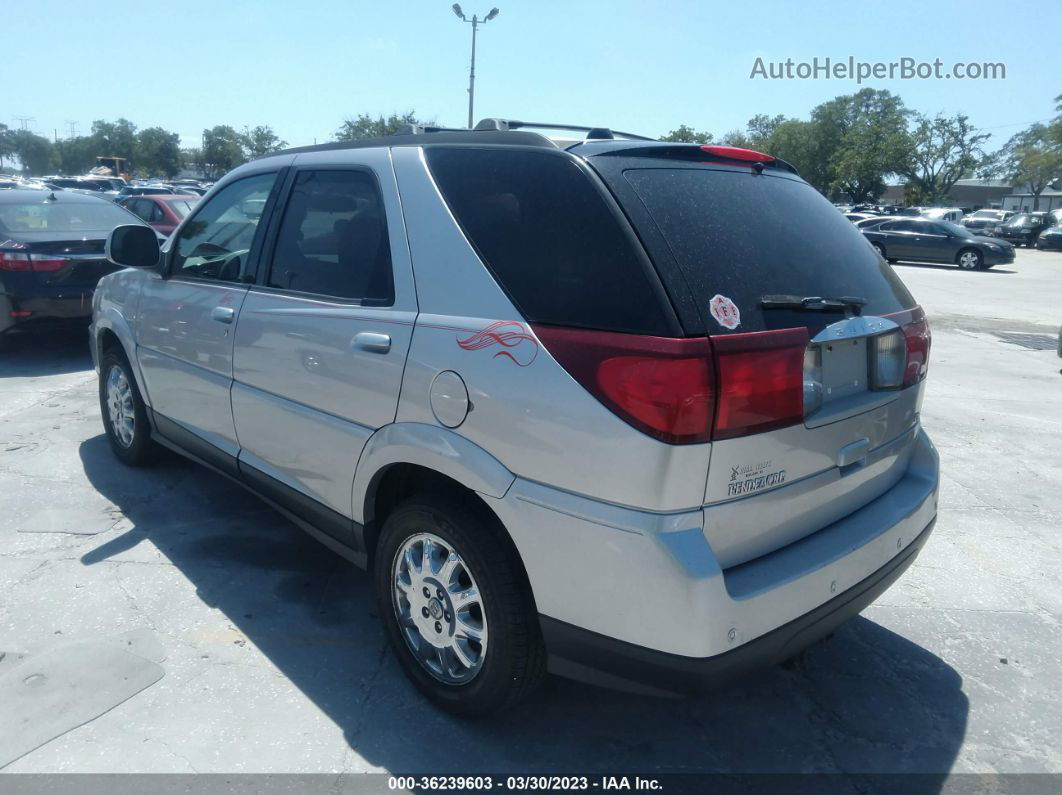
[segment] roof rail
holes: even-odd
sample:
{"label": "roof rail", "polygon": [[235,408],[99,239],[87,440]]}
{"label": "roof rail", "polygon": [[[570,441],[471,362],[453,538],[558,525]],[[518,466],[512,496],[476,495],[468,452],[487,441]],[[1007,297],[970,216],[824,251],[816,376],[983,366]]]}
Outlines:
{"label": "roof rail", "polygon": [[409,123],[401,126],[392,134],[397,135],[417,135],[429,133],[444,132],[467,132],[467,128],[450,128],[433,125],[427,125],[416,123]]}
{"label": "roof rail", "polygon": [[473,128],[478,131],[483,130],[506,131],[527,128],[578,131],[586,133],[585,140],[604,140],[613,139],[617,136],[635,140],[654,141],[655,139],[635,134],[612,130],[606,127],[591,127],[578,125],[530,122],[509,119],[493,118],[484,118]]}

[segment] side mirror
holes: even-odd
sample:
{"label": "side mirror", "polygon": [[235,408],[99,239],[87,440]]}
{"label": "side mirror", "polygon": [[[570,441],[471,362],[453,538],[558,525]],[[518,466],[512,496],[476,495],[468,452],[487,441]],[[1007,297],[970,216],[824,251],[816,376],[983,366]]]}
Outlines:
{"label": "side mirror", "polygon": [[160,258],[160,248],[156,231],[147,225],[130,225],[115,226],[108,237],[105,248],[105,254],[108,260],[118,265],[141,268],[153,268],[158,265]]}

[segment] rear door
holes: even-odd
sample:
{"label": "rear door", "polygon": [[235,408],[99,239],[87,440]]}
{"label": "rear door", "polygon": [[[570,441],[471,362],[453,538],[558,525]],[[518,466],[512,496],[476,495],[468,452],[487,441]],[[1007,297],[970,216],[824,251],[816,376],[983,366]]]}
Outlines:
{"label": "rear door", "polygon": [[954,243],[945,226],[933,221],[914,221],[915,228],[911,238],[912,251],[911,258],[919,261],[934,262],[953,262],[955,249]]}
{"label": "rear door", "polygon": [[270,233],[269,255],[242,308],[236,334],[232,404],[241,447],[240,467],[243,474],[297,509],[324,505],[326,512],[315,512],[320,526],[347,543],[358,543],[350,537],[351,493],[355,467],[364,444],[376,429],[394,421],[402,375],[416,314],[412,275],[388,150],[382,149],[343,152],[344,165],[336,165],[331,153],[298,156],[282,210]]}
{"label": "rear door", "polygon": [[723,567],[736,565],[777,549],[859,509],[895,484],[905,471],[918,414],[923,360],[916,360],[909,380],[902,327],[907,324],[915,337],[926,329],[907,289],[861,234],[815,190],[785,169],[709,163],[698,151],[689,158],[653,158],[641,149],[636,157],[613,154],[590,157],[591,164],[604,176],[645,243],[689,335],[708,335],[713,350],[717,395],[710,467],[705,484],[706,535]]}
{"label": "rear door", "polygon": [[137,354],[161,433],[215,464],[234,471],[238,449],[229,395],[232,378],[232,349],[235,324],[251,281],[264,231],[259,223],[277,189],[280,169],[276,166],[232,180],[196,211],[171,242],[165,275],[149,278],[142,287],[137,322]]}

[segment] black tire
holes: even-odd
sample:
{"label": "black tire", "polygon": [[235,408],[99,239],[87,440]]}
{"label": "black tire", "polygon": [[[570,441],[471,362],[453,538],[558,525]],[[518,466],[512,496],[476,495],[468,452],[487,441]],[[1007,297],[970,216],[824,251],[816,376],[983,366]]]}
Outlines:
{"label": "black tire", "polygon": [[984,269],[984,257],[982,252],[973,248],[964,248],[957,253],[955,262],[960,266],[958,267],[968,270]]}
{"label": "black tire", "polygon": [[872,242],[871,244],[881,257],[885,259],[886,255],[884,246],[880,243],[876,242]]}
{"label": "black tire", "polygon": [[[108,441],[115,456],[126,465],[136,467],[149,465],[157,459],[158,448],[151,438],[146,408],[130,366],[124,354],[120,349],[110,348],[100,358],[99,396],[102,419]],[[108,399],[108,381],[115,371],[120,372],[129,388],[129,396],[133,423],[131,439],[126,443],[113,425]]]}
{"label": "black tire", "polygon": [[[378,607],[390,645],[408,678],[431,701],[446,711],[465,717],[483,717],[511,708],[530,695],[544,679],[546,657],[534,604],[521,565],[497,520],[484,508],[447,495],[425,493],[404,501],[386,518],[377,547],[374,577]],[[422,534],[435,535],[458,554],[474,579],[482,600],[487,641],[477,673],[468,681],[457,685],[439,680],[415,655],[400,625],[398,601],[394,586],[399,553],[409,539]]]}
{"label": "black tire", "polygon": [[894,264],[898,262],[898,259],[894,258],[887,258],[887,262],[891,264]]}

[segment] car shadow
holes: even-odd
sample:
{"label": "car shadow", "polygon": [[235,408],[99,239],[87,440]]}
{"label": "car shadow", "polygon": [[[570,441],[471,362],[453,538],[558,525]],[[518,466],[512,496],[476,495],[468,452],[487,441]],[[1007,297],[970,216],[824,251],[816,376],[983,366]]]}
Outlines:
{"label": "car shadow", "polygon": [[70,324],[46,329],[12,330],[0,336],[0,378],[59,375],[92,369],[92,364],[87,333],[87,324]]}
{"label": "car shadow", "polygon": [[995,266],[986,269],[968,270],[964,270],[952,264],[924,263],[920,262],[898,261],[890,264],[894,266],[914,267],[928,269],[939,269],[976,274],[1013,274],[1018,272],[1016,271]]}
{"label": "car shadow", "polygon": [[[203,601],[217,610],[343,731],[348,745],[369,765],[402,774],[545,773],[845,773],[844,782],[874,773],[921,772],[913,791],[938,792],[954,762],[966,731],[968,704],[958,672],[921,646],[863,617],[857,618],[786,666],[773,668],[706,696],[678,701],[626,695],[551,677],[530,702],[492,720],[462,721],[434,709],[408,684],[386,646],[376,613],[371,578],[311,539],[251,495],[209,471],[172,456],[150,469],[130,469],[116,464],[103,435],[83,441],[79,453],[90,483],[123,511],[132,528],[81,557],[85,566],[123,554],[147,538],[187,578]],[[167,617],[155,615],[154,622],[163,633]]]}

